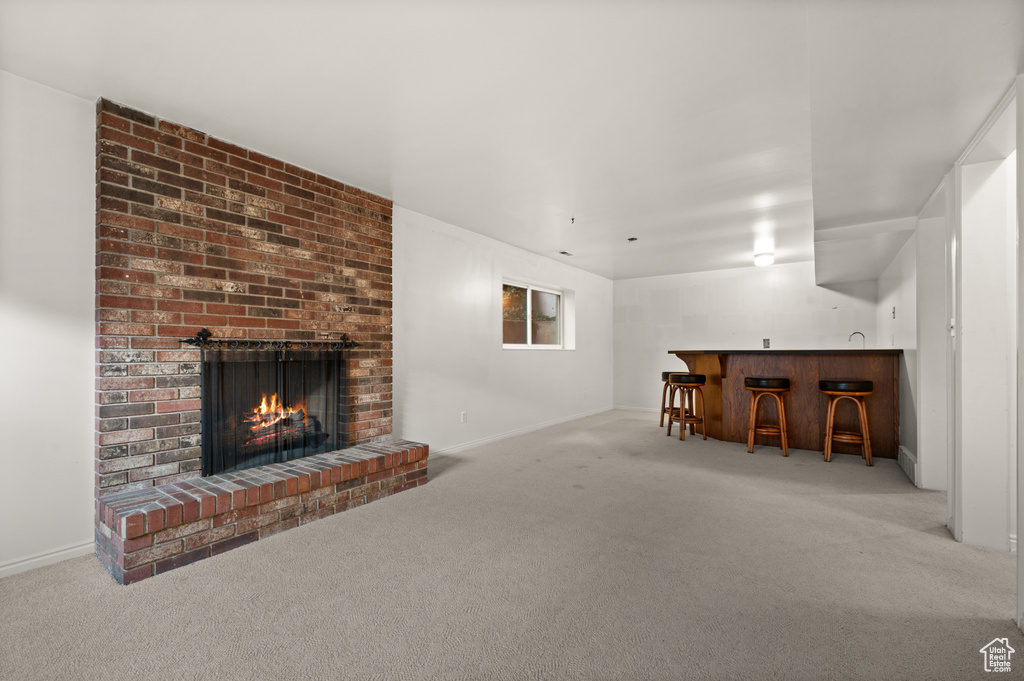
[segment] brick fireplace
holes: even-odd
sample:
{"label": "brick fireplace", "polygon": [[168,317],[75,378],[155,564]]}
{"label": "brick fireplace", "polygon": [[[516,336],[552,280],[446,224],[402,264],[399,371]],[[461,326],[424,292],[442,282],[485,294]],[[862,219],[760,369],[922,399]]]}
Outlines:
{"label": "brick fireplace", "polygon": [[[329,178],[107,100],[97,103],[97,260],[96,499],[97,555],[119,582],[128,583],[425,482],[427,449],[423,444],[392,440],[391,202]],[[348,449],[211,477],[201,478],[200,350],[181,342],[204,328],[223,341],[288,343],[296,347],[350,338],[359,345],[346,350],[346,399],[341,417]]]}

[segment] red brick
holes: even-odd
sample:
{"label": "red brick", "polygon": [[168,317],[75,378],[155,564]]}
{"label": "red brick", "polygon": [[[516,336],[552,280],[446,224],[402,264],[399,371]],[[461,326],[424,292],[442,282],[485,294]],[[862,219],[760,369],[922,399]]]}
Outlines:
{"label": "red brick", "polygon": [[213,495],[204,495],[199,499],[200,505],[200,518],[208,518],[214,515],[216,511],[216,497]]}
{"label": "red brick", "polygon": [[160,414],[184,411],[191,411],[201,409],[201,400],[197,399],[191,399],[189,400],[174,400],[156,403],[156,412]]}
{"label": "red brick", "polygon": [[152,141],[136,137],[123,131],[109,127],[101,127],[99,131],[99,138],[132,148],[151,153],[155,151],[155,145]]}
{"label": "red brick", "polygon": [[244,519],[253,517],[259,514],[259,507],[254,505],[228,512],[220,515],[214,516],[213,521],[213,526],[218,527],[227,524],[231,524]]}
{"label": "red brick", "polygon": [[226,539],[235,535],[236,529],[234,525],[229,524],[188,536],[184,538],[184,547],[185,551],[190,551],[209,544]]}
{"label": "red brick", "polygon": [[154,534],[154,542],[161,543],[182,538],[186,536],[211,529],[211,522],[208,518],[199,520],[168,528]]}
{"label": "red brick", "polygon": [[159,508],[160,509],[151,510],[146,512],[146,531],[151,534],[164,529],[166,520],[165,509]]}
{"label": "red brick", "polygon": [[259,514],[268,514],[299,503],[299,498],[296,496],[287,496],[258,506]]}
{"label": "red brick", "polygon": [[285,530],[294,528],[299,526],[299,520],[297,516],[289,519],[265,526],[258,530],[260,539],[262,539],[273,535]]}
{"label": "red brick", "polygon": [[120,582],[124,585],[129,585],[150,577],[154,575],[154,568],[153,564],[149,564],[130,570],[124,571]]}
{"label": "red brick", "polygon": [[200,505],[198,500],[191,498],[183,502],[183,508],[182,523],[188,523],[193,522],[199,519],[200,513]]}
{"label": "red brick", "polygon": [[98,330],[99,335],[145,335],[150,336],[155,334],[155,326],[146,324],[100,323]]}
{"label": "red brick", "polygon": [[174,300],[159,300],[156,307],[161,310],[184,313],[199,312],[203,312],[203,303],[189,302],[185,302]]}
{"label": "red brick", "polygon": [[236,522],[236,531],[240,535],[274,523],[278,521],[279,517],[277,511],[266,513],[242,520]]}
{"label": "red brick", "polygon": [[160,130],[193,142],[202,143],[206,140],[206,134],[199,131],[179,125],[165,121],[160,121],[158,126]]}
{"label": "red brick", "polygon": [[183,504],[177,503],[179,504],[168,505],[166,509],[166,526],[171,527],[179,525],[183,523]]}
{"label": "red brick", "polygon": [[154,379],[150,377],[125,377],[121,378],[103,378],[97,379],[97,390],[125,390],[135,388],[152,388],[154,384]]}
{"label": "red brick", "polygon": [[181,539],[164,544],[160,544],[124,556],[124,565],[125,569],[132,569],[147,563],[155,562],[181,553],[183,545]]}
{"label": "red brick", "polygon": [[244,545],[252,542],[258,540],[258,534],[255,530],[244,534],[239,534],[229,539],[216,543],[211,546],[211,551],[212,555],[218,555],[224,552]]}
{"label": "red brick", "polygon": [[143,402],[161,400],[171,400],[178,397],[178,393],[177,389],[155,389],[151,390],[139,390],[129,392],[129,402]]}
{"label": "red brick", "polygon": [[145,533],[145,518],[144,514],[138,513],[134,513],[121,519],[119,533],[125,539],[132,539],[141,536]]}
{"label": "red brick", "polygon": [[121,444],[148,440],[152,440],[154,436],[154,432],[152,428],[146,429],[126,430],[107,433],[102,433],[98,435],[98,443],[102,446],[106,446],[116,444]]}
{"label": "red brick", "polygon": [[165,559],[157,562],[153,565],[156,574],[160,574],[169,570],[192,563],[210,556],[210,549],[207,545],[200,548]]}

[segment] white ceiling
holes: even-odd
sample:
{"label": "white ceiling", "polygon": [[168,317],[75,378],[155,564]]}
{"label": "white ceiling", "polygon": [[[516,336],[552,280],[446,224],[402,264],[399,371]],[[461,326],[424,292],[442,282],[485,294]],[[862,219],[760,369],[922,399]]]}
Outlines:
{"label": "white ceiling", "polygon": [[[431,1],[223,0],[146,2],[142,0],[0,0],[0,69],[90,99],[107,97],[392,198],[396,204],[614,279],[749,266],[755,250],[774,249],[778,264],[814,259],[815,227],[827,230],[914,216],[1024,66],[1024,0],[773,0],[637,1]],[[876,225],[864,234],[871,246],[858,257],[889,259]],[[840,247],[839,266],[850,267]]]}

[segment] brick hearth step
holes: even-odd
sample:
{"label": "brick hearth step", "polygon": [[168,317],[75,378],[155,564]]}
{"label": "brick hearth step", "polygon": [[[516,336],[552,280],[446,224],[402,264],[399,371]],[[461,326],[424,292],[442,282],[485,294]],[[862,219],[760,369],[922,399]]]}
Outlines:
{"label": "brick hearth step", "polygon": [[356,445],[347,449],[241,471],[191,479],[147,489],[113,493],[98,500],[96,542],[98,558],[120,584],[129,584],[371,501],[427,483],[428,445],[402,440]]}

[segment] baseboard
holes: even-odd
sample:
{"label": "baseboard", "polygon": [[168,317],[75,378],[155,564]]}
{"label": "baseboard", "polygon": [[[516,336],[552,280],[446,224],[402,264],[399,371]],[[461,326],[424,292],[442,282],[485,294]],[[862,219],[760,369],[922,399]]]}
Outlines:
{"label": "baseboard", "polygon": [[1009,542],[1010,552],[1017,552],[1017,534],[1009,534]]}
{"label": "baseboard", "polygon": [[615,410],[630,411],[640,412],[655,413],[659,413],[659,408],[632,407],[630,406],[616,406],[612,408]]}
{"label": "baseboard", "polygon": [[916,454],[904,446],[900,445],[897,458],[900,467],[914,485],[920,487],[918,480],[918,463]]}
{"label": "baseboard", "polygon": [[429,456],[433,457],[456,453],[483,445],[532,432],[563,423],[611,411],[615,407],[607,407],[592,411],[569,416],[528,426],[499,434],[467,442],[437,450],[431,448]]}
{"label": "baseboard", "polygon": [[73,558],[94,553],[95,549],[95,543],[91,541],[87,543],[68,546],[51,551],[41,553],[22,559],[0,564],[0,578],[27,571]]}

